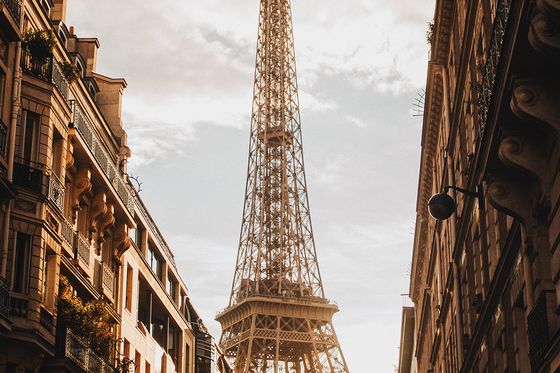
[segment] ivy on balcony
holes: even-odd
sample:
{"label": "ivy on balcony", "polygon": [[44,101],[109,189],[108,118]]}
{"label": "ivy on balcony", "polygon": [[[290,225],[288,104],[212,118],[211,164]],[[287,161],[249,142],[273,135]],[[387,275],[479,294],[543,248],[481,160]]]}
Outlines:
{"label": "ivy on balcony", "polygon": [[108,358],[110,354],[115,338],[113,330],[113,323],[110,322],[111,317],[107,310],[105,303],[101,300],[93,300],[85,301],[74,293],[69,281],[66,277],[61,276],[58,306],[58,317],[67,328],[72,330],[73,334],[77,336],[94,352],[98,355],[104,358]]}

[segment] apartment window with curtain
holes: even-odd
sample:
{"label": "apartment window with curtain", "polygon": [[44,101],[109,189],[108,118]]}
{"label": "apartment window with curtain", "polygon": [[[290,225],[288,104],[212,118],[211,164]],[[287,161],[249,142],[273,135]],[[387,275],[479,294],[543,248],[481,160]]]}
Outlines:
{"label": "apartment window with curtain", "polygon": [[137,351],[135,351],[134,366],[134,373],[140,373],[141,371],[141,356],[139,352]]}
{"label": "apartment window with curtain", "polygon": [[42,293],[42,301],[44,306],[51,310],[54,309],[55,303],[55,296],[54,291],[55,287],[56,257],[56,253],[52,249],[48,247],[45,252],[45,257],[43,263]]}
{"label": "apartment window with curtain", "polygon": [[23,125],[21,129],[21,143],[20,154],[23,159],[27,161],[36,161],[37,154],[38,138],[38,133],[40,117],[38,114],[28,111],[24,111],[24,120]]}
{"label": "apartment window with curtain", "polygon": [[30,262],[32,238],[30,235],[19,232],[16,232],[16,238],[14,254],[13,267],[12,290],[17,293],[27,294],[29,282]]}
{"label": "apartment window with curtain", "polygon": [[151,243],[148,243],[147,254],[147,260],[150,267],[158,279],[163,282],[162,273],[163,275],[163,262],[161,256],[157,253],[157,249],[155,249]]}
{"label": "apartment window with curtain", "polygon": [[62,171],[63,144],[63,138],[61,134],[55,129],[53,132],[52,147],[53,156],[52,161],[52,169],[54,173],[60,178]]}
{"label": "apartment window with curtain", "polygon": [[167,292],[174,302],[176,302],[176,298],[177,292],[176,290],[177,282],[173,276],[174,275],[168,274],[168,280],[166,285],[167,289]]}
{"label": "apartment window with curtain", "polygon": [[125,307],[129,312],[131,311],[133,295],[133,270],[131,266],[127,264],[126,279],[126,292]]}

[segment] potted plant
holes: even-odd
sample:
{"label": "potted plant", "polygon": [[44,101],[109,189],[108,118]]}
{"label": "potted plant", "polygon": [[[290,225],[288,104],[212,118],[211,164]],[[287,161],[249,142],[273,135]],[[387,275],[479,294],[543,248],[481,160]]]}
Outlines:
{"label": "potted plant", "polygon": [[56,42],[55,35],[50,31],[40,30],[32,31],[30,30],[25,33],[24,38],[24,44],[25,48],[27,48],[31,55],[32,59],[37,60],[43,62],[52,55],[52,50]]}
{"label": "potted plant", "polygon": [[80,76],[80,73],[78,68],[75,64],[65,61],[61,63],[59,63],[59,66],[64,77],[67,81],[68,83],[72,83],[76,81]]}

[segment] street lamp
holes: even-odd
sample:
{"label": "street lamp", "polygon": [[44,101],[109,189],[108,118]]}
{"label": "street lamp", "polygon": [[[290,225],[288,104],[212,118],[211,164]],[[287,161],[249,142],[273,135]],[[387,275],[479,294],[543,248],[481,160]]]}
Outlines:
{"label": "street lamp", "polygon": [[468,190],[453,186],[448,185],[443,188],[443,192],[436,194],[431,197],[428,202],[428,208],[431,216],[437,220],[445,220],[449,218],[456,210],[456,203],[454,199],[450,196],[448,194],[449,189],[453,189],[469,196],[478,197],[480,202],[481,195],[481,191],[479,187],[477,187],[477,191],[473,192]]}

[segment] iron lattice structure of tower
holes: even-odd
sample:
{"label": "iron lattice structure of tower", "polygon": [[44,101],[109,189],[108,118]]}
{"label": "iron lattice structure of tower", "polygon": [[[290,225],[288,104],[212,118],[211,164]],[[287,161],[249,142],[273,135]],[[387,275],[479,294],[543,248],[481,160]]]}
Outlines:
{"label": "iron lattice structure of tower", "polygon": [[317,260],[310,215],[304,166],[290,0],[261,0],[247,181],[239,247],[229,306],[216,317],[223,329],[220,345],[235,367],[235,372],[297,372],[349,372],[332,323],[332,318],[338,307],[325,298]]}

